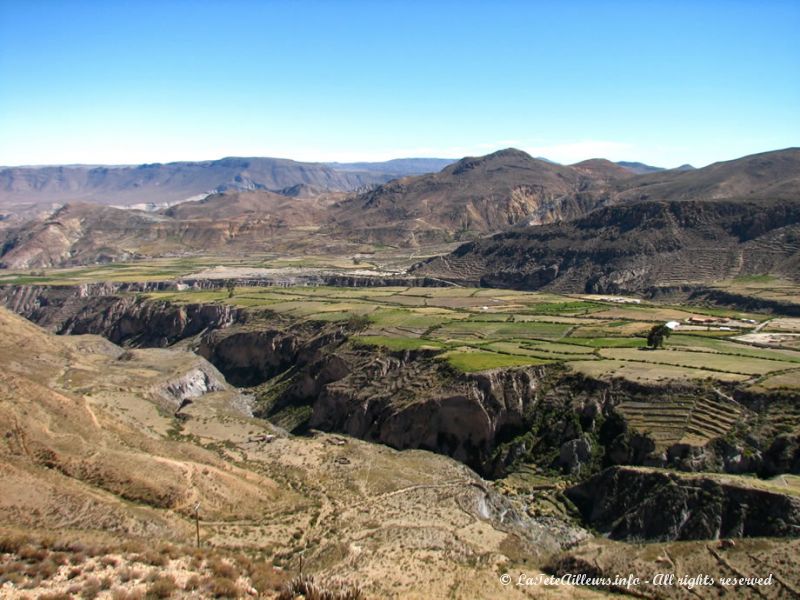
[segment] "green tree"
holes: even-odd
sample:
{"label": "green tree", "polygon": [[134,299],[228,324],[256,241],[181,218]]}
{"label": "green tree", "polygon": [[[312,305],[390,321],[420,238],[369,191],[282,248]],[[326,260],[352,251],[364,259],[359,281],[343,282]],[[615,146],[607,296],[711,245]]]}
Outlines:
{"label": "green tree", "polygon": [[228,280],[226,283],[226,287],[228,294],[228,298],[232,298],[234,295],[235,289],[235,285],[236,285],[234,280]]}
{"label": "green tree", "polygon": [[647,346],[653,349],[663,348],[666,337],[667,339],[671,334],[672,330],[664,324],[652,326],[647,338]]}

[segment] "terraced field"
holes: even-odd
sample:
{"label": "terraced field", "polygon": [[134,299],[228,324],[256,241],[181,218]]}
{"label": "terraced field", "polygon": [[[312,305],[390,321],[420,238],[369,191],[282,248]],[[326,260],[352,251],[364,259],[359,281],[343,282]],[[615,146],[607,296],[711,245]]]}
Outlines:
{"label": "terraced field", "polygon": [[[737,339],[775,323],[785,328],[793,320],[773,319],[769,315],[706,307],[674,306],[642,301],[634,306],[600,298],[461,287],[439,288],[389,287],[377,288],[305,287],[237,287],[231,299],[225,290],[168,292],[152,293],[150,297],[177,302],[221,302],[259,308],[301,319],[327,321],[346,320],[358,316],[365,319],[365,331],[353,341],[361,344],[385,346],[391,350],[425,349],[439,353],[439,358],[466,372],[531,364],[564,363],[576,371],[603,378],[619,377],[646,382],[666,382],[672,380],[705,380],[760,385],[765,384],[772,388],[800,388],[800,351],[750,344]],[[739,415],[735,406],[728,406],[722,399],[704,399],[704,403],[647,409],[683,414],[682,419],[670,419],[671,427],[656,427],[664,439],[679,440],[689,436],[706,437]],[[680,325],[661,350],[646,349],[646,335],[650,328],[667,320],[678,320]],[[701,326],[687,322],[691,317],[720,319]],[[630,406],[631,416],[647,418],[644,407]]]}
{"label": "terraced field", "polygon": [[631,426],[640,431],[649,433],[658,446],[665,448],[676,443],[684,443],[694,445],[701,445],[716,437],[724,436],[744,414],[744,409],[733,400],[718,394],[714,397],[709,396],[695,397],[673,397],[669,401],[649,402],[624,402],[618,407],[628,420]]}

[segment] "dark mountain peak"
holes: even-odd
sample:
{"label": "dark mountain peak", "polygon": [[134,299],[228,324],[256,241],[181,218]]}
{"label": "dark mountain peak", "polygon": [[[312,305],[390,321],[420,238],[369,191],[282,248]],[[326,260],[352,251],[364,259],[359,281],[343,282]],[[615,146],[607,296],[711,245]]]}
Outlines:
{"label": "dark mountain peak", "polygon": [[210,163],[220,166],[227,167],[240,168],[245,169],[249,167],[252,159],[241,157],[224,157],[224,158],[213,161]]}
{"label": "dark mountain peak", "polygon": [[693,171],[697,169],[692,165],[687,163],[682,165],[681,165],[672,170],[681,171]]}

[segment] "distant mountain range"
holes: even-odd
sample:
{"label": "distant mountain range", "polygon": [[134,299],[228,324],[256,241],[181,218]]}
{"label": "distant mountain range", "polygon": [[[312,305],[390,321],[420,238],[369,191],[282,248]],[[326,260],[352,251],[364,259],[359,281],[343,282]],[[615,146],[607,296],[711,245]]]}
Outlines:
{"label": "distant mountain range", "polygon": [[642,174],[658,172],[666,169],[649,165],[639,162],[620,161],[616,163],[616,164],[626,169],[635,174]]}
{"label": "distant mountain range", "polygon": [[[143,173],[139,189],[191,190],[191,173],[226,175],[236,185],[192,201],[148,212],[73,201],[55,210],[41,210],[32,219],[0,222],[0,266],[23,269],[95,263],[183,253],[311,251],[347,255],[381,246],[412,247],[467,241],[452,254],[417,265],[415,272],[457,282],[560,291],[635,291],[667,284],[770,272],[800,279],[800,149],[762,153],[693,170],[675,169],[636,174],[629,167],[598,158],[567,166],[541,160],[513,148],[483,156],[463,158],[434,173],[399,177],[381,184],[370,183],[377,174],[363,165],[310,165],[274,159],[225,159],[221,161],[121,168],[130,178],[133,171]],[[123,179],[110,168],[99,168],[89,180],[97,191]],[[429,159],[392,161],[396,169],[422,168]],[[68,179],[48,183],[63,194]],[[360,191],[329,191],[335,187],[365,187]],[[287,187],[298,176],[307,180]]]}
{"label": "distant mountain range", "polygon": [[[440,158],[402,158],[382,162],[318,163],[299,162],[287,159],[255,157],[230,157],[212,161],[159,163],[136,165],[69,165],[0,167],[0,210],[34,204],[42,206],[68,202],[82,202],[152,210],[215,193],[229,191],[264,190],[293,197],[313,197],[322,194],[363,190],[399,178],[438,172],[457,160]],[[631,173],[657,172],[663,169],[638,163],[616,163]],[[543,158],[539,159],[550,164],[558,164]]]}
{"label": "distant mountain range", "polygon": [[396,177],[439,170],[452,161],[445,159],[401,159],[378,163],[307,163],[275,158],[248,158],[230,157],[211,161],[144,164],[136,166],[82,166],[0,167],[0,209],[22,204],[44,204],[82,201],[106,205],[152,207],[164,206],[213,193],[228,191],[263,190],[292,196],[315,195],[325,192],[348,192],[384,183]]}

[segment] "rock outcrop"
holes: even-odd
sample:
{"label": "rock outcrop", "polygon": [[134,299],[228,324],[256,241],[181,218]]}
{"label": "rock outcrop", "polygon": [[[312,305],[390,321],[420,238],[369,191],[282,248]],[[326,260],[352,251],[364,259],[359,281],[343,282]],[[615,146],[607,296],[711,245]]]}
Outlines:
{"label": "rock outcrop", "polygon": [[[60,334],[98,334],[119,345],[150,347],[164,347],[207,330],[226,327],[245,318],[242,311],[224,304],[191,304],[183,305],[152,301],[134,295],[114,295],[114,286],[107,290],[85,286],[23,286],[2,288],[0,300],[9,308],[41,326]],[[152,284],[154,290],[158,288],[156,284]]]}
{"label": "rock outcrop", "polygon": [[672,540],[717,539],[723,537],[800,536],[800,498],[755,485],[750,488],[745,481],[728,481],[708,476],[685,476],[672,472],[623,467],[615,467],[607,469],[583,482],[566,490],[566,496],[578,507],[587,523],[613,539],[638,540]]}
{"label": "rock outcrop", "polygon": [[190,370],[173,379],[168,380],[158,386],[157,392],[178,410],[186,401],[195,399],[208,393],[226,389],[223,377],[210,365],[206,363]]}

